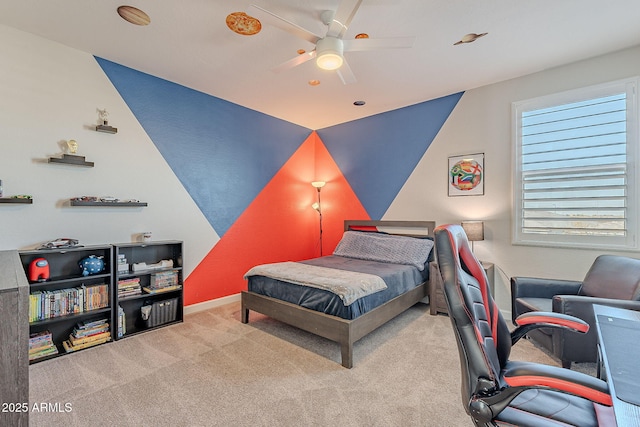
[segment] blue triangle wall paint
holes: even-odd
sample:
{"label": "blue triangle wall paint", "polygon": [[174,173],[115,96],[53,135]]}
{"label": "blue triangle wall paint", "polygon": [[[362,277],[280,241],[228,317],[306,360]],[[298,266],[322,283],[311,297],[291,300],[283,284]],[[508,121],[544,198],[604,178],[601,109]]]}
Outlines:
{"label": "blue triangle wall paint", "polygon": [[381,219],[461,98],[463,92],[444,97],[319,130],[316,131],[372,219]]}
{"label": "blue triangle wall paint", "polygon": [[95,58],[176,175],[219,236],[223,235],[310,134],[311,130],[135,70],[101,58]]}

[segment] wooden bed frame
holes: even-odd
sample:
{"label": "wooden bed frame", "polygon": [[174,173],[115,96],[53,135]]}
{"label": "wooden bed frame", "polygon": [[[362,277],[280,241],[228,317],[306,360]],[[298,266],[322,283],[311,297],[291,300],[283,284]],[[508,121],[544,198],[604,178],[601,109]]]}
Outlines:
{"label": "wooden bed frame", "polygon": [[[342,365],[347,368],[353,368],[353,345],[357,341],[417,303],[429,294],[429,281],[426,281],[411,290],[352,320],[348,320],[309,309],[287,302],[248,291],[241,291],[241,323],[249,323],[249,310],[255,311],[298,328],[339,343],[341,347]],[[345,232],[352,227],[366,227],[370,226],[381,227],[416,229],[427,230],[427,236],[433,237],[435,221],[368,221],[346,220],[344,224]],[[416,236],[425,236],[425,234],[411,233],[399,233],[394,230],[393,234]]]}

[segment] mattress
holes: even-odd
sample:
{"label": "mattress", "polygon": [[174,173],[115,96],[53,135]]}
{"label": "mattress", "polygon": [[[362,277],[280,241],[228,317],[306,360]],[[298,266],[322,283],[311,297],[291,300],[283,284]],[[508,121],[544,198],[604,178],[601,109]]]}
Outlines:
{"label": "mattress", "polygon": [[302,261],[301,262],[312,265],[377,275],[385,281],[387,288],[359,299],[346,307],[339,296],[329,291],[290,283],[262,276],[251,276],[248,280],[248,290],[252,292],[292,303],[310,309],[349,320],[355,319],[359,316],[416,287],[428,279],[429,269],[425,268],[421,271],[415,266],[357,259],[333,255]]}

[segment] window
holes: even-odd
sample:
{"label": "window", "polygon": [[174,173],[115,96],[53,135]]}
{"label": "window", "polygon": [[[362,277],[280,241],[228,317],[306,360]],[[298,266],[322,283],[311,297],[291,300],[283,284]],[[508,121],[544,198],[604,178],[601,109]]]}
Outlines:
{"label": "window", "polygon": [[515,244],[616,249],[620,250],[637,249],[638,217],[639,210],[635,169],[639,140],[638,135],[637,78],[601,85],[514,103],[512,107],[515,139],[514,180],[513,239]]}

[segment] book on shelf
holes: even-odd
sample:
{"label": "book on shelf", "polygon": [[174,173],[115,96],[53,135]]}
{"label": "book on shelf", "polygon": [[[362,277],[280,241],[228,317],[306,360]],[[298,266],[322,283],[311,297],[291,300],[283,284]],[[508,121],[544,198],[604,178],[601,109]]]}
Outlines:
{"label": "book on shelf", "polygon": [[53,290],[36,291],[31,293],[29,297],[29,322],[34,322],[72,314],[77,314],[92,310],[109,307],[109,289],[107,284],[88,285],[83,285],[79,287]]}
{"label": "book on shelf", "polygon": [[52,335],[50,331],[46,330],[44,331],[31,333],[29,339],[29,343],[30,347],[37,345],[35,344],[51,342],[52,340]]}
{"label": "book on shelf", "polygon": [[122,307],[118,305],[118,315],[117,322],[118,320],[117,329],[117,335],[119,338],[124,336],[126,333],[126,315]]}
{"label": "book on shelf", "polygon": [[29,341],[29,350],[28,352],[30,361],[58,353],[58,350],[52,340],[52,336],[51,332],[47,330],[30,334]]}
{"label": "book on shelf", "polygon": [[148,294],[162,293],[177,290],[179,290],[183,287],[180,285],[172,285],[170,286],[166,286],[161,288],[157,288],[143,287],[143,291]]}
{"label": "book on shelf", "polygon": [[105,338],[110,338],[110,331],[106,331],[84,336],[77,338],[72,335],[70,335],[69,339],[70,343],[74,345],[74,346],[87,343],[101,340]]}
{"label": "book on shelf", "polygon": [[29,309],[29,321],[33,322],[70,314],[76,314],[84,311],[84,291],[80,288],[68,288],[49,291],[36,291],[31,293],[29,299],[30,304]]}
{"label": "book on shelf", "polygon": [[77,323],[76,326],[77,329],[83,329],[108,324],[108,319],[106,318],[102,318],[96,320],[80,322]]}
{"label": "book on shelf", "polygon": [[106,319],[101,320],[82,324],[77,324],[72,331],[72,335],[78,338],[91,335],[109,330],[109,325]]}
{"label": "book on shelf", "polygon": [[142,294],[142,291],[140,283],[140,277],[136,277],[134,278],[122,279],[118,281],[117,287],[118,291],[118,297],[121,298],[138,295]]}
{"label": "book on shelf", "polygon": [[88,311],[107,307],[109,305],[108,284],[100,284],[98,285],[82,286],[85,291],[85,311]]}
{"label": "book on shelf", "polygon": [[137,296],[142,294],[142,290],[140,289],[136,289],[138,290],[134,290],[122,292],[119,291],[118,294],[118,298],[121,299],[129,297]]}
{"label": "book on shelf", "polygon": [[98,340],[85,343],[76,345],[73,344],[68,340],[63,341],[63,346],[65,350],[67,353],[79,350],[97,345],[102,344],[110,340],[110,337],[106,338],[105,338]]}
{"label": "book on shelf", "polygon": [[99,319],[97,320],[78,323],[69,336],[68,340],[63,341],[63,346],[66,352],[70,352],[104,343],[111,340],[111,334],[108,319]]}
{"label": "book on shelf", "polygon": [[57,347],[54,345],[51,346],[37,351],[29,351],[29,360],[31,361],[47,356],[54,355],[59,353]]}
{"label": "book on shelf", "polygon": [[170,286],[174,286],[178,285],[178,273],[175,269],[170,271],[165,271],[156,273],[151,275],[150,281],[149,288],[154,289],[164,288]]}
{"label": "book on shelf", "polygon": [[125,254],[118,254],[117,265],[117,272],[120,274],[125,274],[129,272],[130,267],[125,256]]}

